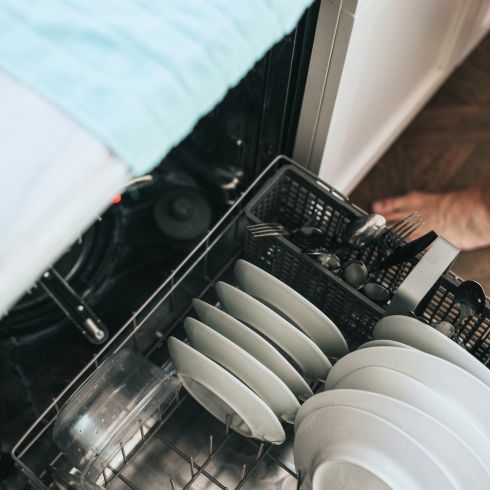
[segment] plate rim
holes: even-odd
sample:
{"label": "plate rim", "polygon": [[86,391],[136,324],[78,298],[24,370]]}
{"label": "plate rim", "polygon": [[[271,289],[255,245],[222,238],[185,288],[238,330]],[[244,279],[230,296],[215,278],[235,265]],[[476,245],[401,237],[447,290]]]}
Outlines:
{"label": "plate rim", "polygon": [[[238,288],[223,281],[217,281],[215,288],[221,303],[226,311],[236,318],[232,311],[228,311],[230,306],[230,302],[234,303],[238,297],[252,309],[257,310],[261,316],[269,316],[268,320],[262,325],[253,324],[254,328],[261,331],[268,339],[279,347],[296,362],[305,375],[321,379],[325,377],[332,367],[330,360],[313,341],[297,328],[268,307],[259,301]],[[267,327],[267,322],[271,323],[271,319],[283,329],[296,337],[296,342],[299,341],[308,349],[313,356],[308,359],[303,359],[294,352],[294,346],[292,350],[290,345],[286,345],[282,339],[275,335],[271,335],[270,331]],[[242,321],[243,319],[237,318]]]}
{"label": "plate rim", "polygon": [[[352,421],[349,421],[349,413],[356,413],[360,414],[362,418],[367,419],[370,423],[363,424],[363,427],[373,431],[373,420],[376,420],[375,424],[381,425],[389,428],[388,430],[395,432],[400,437],[404,438],[412,448],[416,448],[423,457],[439,469],[443,479],[449,483],[449,479],[440,466],[425,448],[402,430],[384,419],[365,410],[352,407],[344,404],[324,407],[313,413],[304,420],[295,437],[294,447],[295,463],[296,461],[297,445],[299,445],[302,438],[306,439],[308,434],[313,428],[304,423],[308,421],[315,430],[317,443],[311,434],[308,437],[308,442],[309,450],[312,455],[307,469],[303,469],[310,475],[314,475],[314,467],[319,465],[324,458],[322,452],[328,450],[329,446],[319,441],[323,431],[322,441],[325,439],[324,434],[327,429],[328,425],[310,422],[318,418],[327,418],[334,421],[332,425],[338,424],[343,427],[344,432],[347,432],[348,440],[339,446],[346,452],[352,452],[356,453],[356,449],[363,446],[361,444],[357,445],[361,440],[355,438],[359,435],[358,428],[353,426]],[[406,471],[400,471],[400,475],[408,476]],[[333,417],[331,414],[327,417],[325,413],[334,411]],[[394,461],[391,457],[386,458],[390,463]],[[457,489],[454,485],[452,487],[447,485],[443,487]],[[389,481],[391,479],[384,474],[384,479]],[[403,468],[402,463],[399,463],[398,468]],[[421,489],[425,488],[419,484],[417,487]],[[406,485],[402,488],[414,488]],[[403,458],[401,458],[395,461],[403,461]],[[335,443],[331,447],[338,447]],[[364,449],[371,446],[364,445]],[[375,453],[379,456],[379,450]],[[363,457],[371,453],[367,452]],[[395,487],[392,488],[401,488],[401,486]],[[394,482],[388,482],[389,485]]]}
{"label": "plate rim", "polygon": [[[487,400],[482,405],[486,406],[490,405],[490,388],[477,378],[460,367],[440,358],[416,349],[408,349],[397,347],[384,347],[372,347],[355,351],[337,362],[327,377],[325,384],[326,390],[338,384],[341,379],[351,372],[359,369],[367,364],[372,366],[387,367],[406,375],[421,382],[430,388],[439,393],[454,404],[460,406],[462,411],[472,416],[476,424],[490,436],[490,418],[486,413],[484,417],[479,403],[467,403],[467,397],[448,395],[448,391],[459,384],[454,383],[447,387],[441,392],[441,382],[435,389],[434,382],[430,380],[434,373],[449,372],[452,380],[455,376],[464,379],[464,389],[467,395],[470,388],[479,401]],[[427,368],[423,370],[423,376],[414,377],[413,369],[422,371],[424,363]],[[352,358],[361,358],[355,364]],[[439,381],[444,380],[444,376],[440,375]],[[348,366],[352,365],[358,366],[354,369]],[[392,360],[396,356],[396,363]]]}
{"label": "plate rim", "polygon": [[[399,428],[429,451],[434,458],[439,461],[446,472],[451,476],[453,466],[444,457],[446,451],[437,449],[435,444],[429,446],[426,441],[420,441],[421,436],[426,433],[431,434],[428,439],[437,443],[442,434],[446,433],[446,442],[454,445],[459,452],[453,453],[455,460],[465,449],[467,458],[476,460],[472,463],[471,468],[475,468],[475,461],[479,464],[481,470],[486,474],[483,481],[490,482],[490,468],[481,459],[478,454],[468,443],[449,427],[435,417],[408,403],[380,393],[354,388],[337,388],[317,394],[318,398],[314,397],[300,408],[305,412],[298,424],[298,428],[310,416],[327,406],[340,406],[344,405],[365,410],[386,420]],[[395,421],[400,418],[405,421],[409,416],[417,419],[410,431]],[[377,406],[381,405],[381,411],[378,407],[373,410],[372,406],[377,398]],[[462,483],[469,486],[471,482],[458,482],[459,478],[455,481],[458,485]],[[420,424],[426,425],[421,430],[417,428]],[[429,432],[425,430],[428,425],[432,425]],[[380,414],[384,409],[387,405],[386,413]],[[442,458],[438,457],[439,452],[444,456]],[[435,438],[431,437],[436,430]],[[314,406],[312,408],[306,407],[306,405]],[[404,412],[399,416],[399,412]],[[412,428],[416,427],[417,431]]]}
{"label": "plate rim", "polygon": [[[270,355],[274,357],[289,372],[290,376],[288,381],[278,375],[283,381],[299,399],[304,400],[314,395],[313,392],[308,384],[301,375],[289,361],[270,343],[250,328],[226,312],[220,309],[215,306],[200,299],[195,298],[193,301],[193,307],[201,321],[210,327],[216,330],[223,335],[228,338],[221,330],[217,328],[204,318],[198,310],[200,309],[205,310],[210,314],[219,316],[225,321],[231,322],[236,326],[238,331],[249,338],[254,342],[260,343],[263,347],[269,351]],[[296,384],[293,387],[291,380]],[[236,343],[233,339],[228,339],[230,340]],[[196,309],[196,303],[198,306]]]}
{"label": "plate rim", "polygon": [[[184,329],[193,348],[210,359],[216,362],[230,372],[247,386],[254,392],[270,407],[277,417],[289,423],[294,423],[294,418],[300,405],[296,397],[283,381],[274,373],[242,348],[218,332],[199,320],[188,316],[184,321]],[[230,349],[235,356],[241,356],[241,359],[245,359],[247,365],[237,369],[233,369],[219,360],[200,350],[199,346],[193,345],[196,338],[196,334],[201,335],[201,340],[207,340],[205,336],[215,337],[211,339],[220,343],[217,348],[221,347],[225,349]],[[289,407],[284,407],[283,413],[277,413],[281,408],[274,409],[270,403],[279,400],[277,391],[272,392],[268,400],[261,394],[257,393],[255,389],[243,379],[243,375],[236,371],[249,370],[252,377],[257,376],[259,379],[266,376],[278,386],[282,393],[282,399],[284,402],[288,398]]]}
{"label": "plate rim", "polygon": [[[193,375],[189,373],[189,369],[193,371],[197,360],[199,364],[204,363],[217,373],[228,382],[247,395],[255,403],[256,407],[260,406],[264,414],[268,415],[272,424],[276,426],[277,434],[281,433],[281,437],[277,440],[265,440],[273,444],[282,444],[285,439],[285,432],[279,420],[267,404],[260,399],[254,392],[220,365],[205,356],[178,338],[171,336],[168,340],[169,351],[172,352],[173,346],[181,352],[194,357],[194,362],[190,363],[182,369],[179,370],[174,360],[174,355],[171,354],[172,361],[176,367],[177,375],[190,395],[212,415],[219,420],[223,422],[220,418],[207,408],[200,399],[196,399],[188,388],[186,381],[179,376],[182,374],[202,385],[223,401],[234,410],[237,415],[246,423],[251,433],[250,435],[242,434],[246,437],[257,438],[264,441],[257,432],[252,430],[253,426],[250,422],[250,416],[244,415],[242,410],[236,408],[236,403],[216,392],[209,384],[213,382],[214,378],[210,380],[202,379],[198,379]],[[257,419],[257,417],[252,418]]]}
{"label": "plate rim", "polygon": [[[349,351],[346,339],[334,321],[330,318],[306,298],[291,287],[276,277],[261,268],[242,258],[235,261],[234,270],[234,274],[241,289],[251,296],[260,301],[265,301],[282,312],[290,321],[293,324],[314,341],[326,355],[338,358],[348,353]],[[269,301],[264,295],[257,296],[251,292],[244,277],[248,270],[252,275],[262,278],[270,284],[272,284],[291,298],[301,306],[304,310],[317,317],[319,321],[323,322],[333,338],[329,340],[323,339],[321,333],[316,329],[308,328],[308,322],[299,322],[291,317],[281,304]],[[335,345],[328,345],[329,342],[335,342]]]}
{"label": "plate rim", "polygon": [[[373,330],[373,338],[395,340],[408,344],[415,348],[432,355],[439,357],[464,369],[490,387],[490,370],[474,357],[465,349],[460,346],[440,332],[430,326],[415,318],[402,315],[390,315],[380,319],[376,324]],[[380,329],[384,331],[387,330],[399,330],[402,334],[412,329],[417,329],[417,335],[421,337],[421,342],[413,346],[414,337],[411,337],[408,342],[400,340],[397,338],[386,337],[386,332],[380,335]],[[399,322],[408,324],[406,328],[398,327],[393,323],[391,328],[389,323],[390,319],[395,320]],[[429,342],[429,346],[436,344],[442,345],[442,349],[423,348],[427,345],[424,339]]]}

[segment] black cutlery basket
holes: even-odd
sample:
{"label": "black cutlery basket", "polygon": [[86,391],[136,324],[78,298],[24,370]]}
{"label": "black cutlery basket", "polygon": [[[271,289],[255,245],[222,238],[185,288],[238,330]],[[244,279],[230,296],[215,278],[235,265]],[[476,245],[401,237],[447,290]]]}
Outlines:
{"label": "black cutlery basket", "polygon": [[[254,238],[246,231],[245,236],[245,254],[248,259],[271,273],[306,297],[329,316],[346,335],[352,347],[370,338],[375,323],[384,315],[386,306],[375,303],[347,283],[342,278],[325,268],[313,258],[302,253],[301,249],[285,236],[262,238]],[[289,230],[307,225],[319,227],[326,232],[326,246],[330,251],[340,248],[338,239],[350,221],[366,213],[349,202],[347,198],[307,171],[296,165],[288,165],[281,168],[262,188],[244,210],[249,224],[266,223],[281,223]],[[443,275],[419,305],[414,313],[430,321],[439,320],[454,321],[459,312],[453,305],[453,294],[461,280],[451,272]],[[468,318],[460,335],[463,345],[485,364],[490,356],[490,310],[487,305],[483,316]],[[402,264],[377,273],[374,281],[384,286],[394,293],[420,259],[418,256]],[[371,246],[359,251],[342,250],[341,260],[359,259],[368,265],[375,261],[378,254],[377,246]]]}

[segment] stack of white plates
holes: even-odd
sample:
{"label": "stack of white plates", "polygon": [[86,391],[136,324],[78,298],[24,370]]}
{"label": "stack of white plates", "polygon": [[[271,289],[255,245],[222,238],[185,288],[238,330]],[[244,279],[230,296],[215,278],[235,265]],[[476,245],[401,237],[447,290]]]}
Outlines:
{"label": "stack of white plates", "polygon": [[244,260],[238,260],[233,271],[240,289],[223,282],[216,283],[217,295],[225,311],[197,299],[192,303],[199,319],[185,318],[184,326],[190,345],[173,337],[169,338],[169,351],[179,377],[190,394],[212,414],[232,429],[244,435],[275,444],[281,444],[286,438],[280,420],[293,424],[301,402],[314,395],[306,379],[325,379],[332,366],[329,357],[340,358],[348,352],[345,339],[333,322],[318,309],[295,291],[271,275]]}
{"label": "stack of white plates", "polygon": [[325,385],[325,392],[312,397],[299,409],[295,423],[296,434],[294,448],[295,463],[302,476],[304,489],[346,488],[395,489],[490,489],[490,377],[487,369],[462,348],[431,327],[415,319],[401,316],[384,317],[374,328],[374,340],[365,344],[358,350],[344,357],[330,370]]}

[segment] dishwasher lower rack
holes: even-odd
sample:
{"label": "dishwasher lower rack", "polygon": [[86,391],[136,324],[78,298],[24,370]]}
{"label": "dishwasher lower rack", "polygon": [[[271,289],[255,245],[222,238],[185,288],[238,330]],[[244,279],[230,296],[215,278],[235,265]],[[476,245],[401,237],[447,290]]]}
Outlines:
{"label": "dishwasher lower rack", "polygon": [[[54,420],[62,405],[107,356],[123,348],[132,348],[166,370],[170,368],[166,341],[171,334],[183,338],[182,320],[191,312],[192,298],[201,298],[212,303],[217,301],[213,285],[219,280],[232,281],[232,267],[237,258],[244,257],[290,283],[298,268],[290,267],[292,261],[303,260],[289,250],[276,249],[273,242],[265,254],[254,252],[253,244],[247,236],[245,207],[267,180],[285,166],[295,163],[284,157],[278,157],[264,171],[171,275],[53,402],[19,441],[12,451],[14,460],[27,479],[26,488],[77,488],[66,483],[70,479],[76,482],[76,471],[67,476],[71,468],[66,459],[57,449],[52,438]],[[142,427],[137,441],[132,440],[130,448],[122,447],[117,468],[106,468],[99,483],[104,487],[114,489],[161,489],[180,490],[184,488],[202,489],[225,488],[297,489],[302,486],[293,466],[292,451],[293,427],[287,427],[287,442],[280,446],[262,445],[231,432],[182,392],[182,396],[164,413],[158,413],[158,422],[152,428]],[[321,292],[328,300],[322,301],[306,288],[306,296],[335,321],[352,347],[371,338],[372,327],[384,312],[382,308],[360,297],[353,303],[342,281],[332,278],[323,283]],[[428,318],[453,319],[452,288],[460,280],[444,278],[427,297],[420,313]],[[489,326],[479,337],[481,345],[487,346]],[[488,325],[488,314],[478,325],[479,329]],[[336,192],[326,186],[327,192]]]}
{"label": "dishwasher lower rack", "polygon": [[[283,164],[291,161],[280,158],[267,167],[256,180],[178,267],[53,402],[23,436],[12,451],[13,459],[26,478],[26,488],[46,489],[77,488],[78,474],[54,444],[52,433],[55,419],[63,405],[105,358],[123,348],[132,348],[166,370],[170,365],[166,341],[170,335],[184,338],[182,321],[191,311],[192,298],[202,298],[211,303],[216,302],[214,284],[219,280],[232,281],[232,267],[237,258],[244,257],[244,233],[246,224],[244,207],[256,188]],[[142,426],[137,441],[133,436],[129,445],[123,445],[117,467],[108,467],[97,482],[102,488],[150,490],[154,488],[176,490],[187,488],[200,489],[229,488],[295,489],[300,487],[292,458],[292,426],[285,428],[289,437],[286,443],[280,446],[263,445],[231,431],[201,408],[193,399],[182,391],[181,397],[163,413],[158,414],[159,421],[151,427]]]}

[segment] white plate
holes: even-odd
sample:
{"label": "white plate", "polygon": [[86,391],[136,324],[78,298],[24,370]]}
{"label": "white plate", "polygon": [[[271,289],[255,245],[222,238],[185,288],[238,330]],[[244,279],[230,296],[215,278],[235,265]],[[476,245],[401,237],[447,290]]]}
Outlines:
{"label": "white plate", "polygon": [[419,381],[446,398],[452,404],[472,419],[477,426],[490,438],[490,413],[488,409],[490,405],[490,389],[481,381],[459,367],[449,362],[418,350],[394,347],[374,347],[355,351],[341,359],[330,372],[325,385],[325,389],[329,389],[336,385],[346,375],[356,370],[369,366],[386,367],[407,375]]}
{"label": "white plate", "polygon": [[362,349],[372,347],[388,346],[395,347],[399,347],[413,349],[413,347],[403,343],[391,340],[379,339],[381,340],[372,340],[364,343],[358,347],[358,349]]}
{"label": "white plate", "polygon": [[204,323],[224,336],[245,350],[279,377],[300,400],[305,400],[313,395],[311,388],[292,365],[267,341],[251,329],[227,313],[199,299],[193,299],[193,306],[198,316]]}
{"label": "white plate", "polygon": [[187,317],[184,322],[184,327],[190,342],[193,347],[207,357],[215,361],[233,374],[257,394],[273,411],[278,417],[289,423],[294,423],[294,419],[300,404],[289,388],[270,370],[250,355],[246,351],[200,321]]}
{"label": "white plate", "polygon": [[332,367],[330,361],[315,343],[299,330],[278,314],[252,297],[240,290],[226,283],[219,281],[216,285],[216,291],[220,301],[226,311],[239,320],[244,322],[260,332],[286,353],[298,366],[304,375],[320,378],[324,378]]}
{"label": "white plate", "polygon": [[296,431],[309,415],[326,406],[347,406],[367,411],[391,423],[407,434],[424,447],[438,463],[455,484],[456,488],[465,488],[486,490],[490,481],[490,469],[486,468],[472,448],[458,436],[439,421],[422,411],[406,403],[381,394],[353,389],[335,389],[314,396],[301,407],[295,425]]}
{"label": "white plate", "polygon": [[[299,427],[294,440],[294,457],[296,468],[303,469],[305,478],[304,483],[305,490],[311,488],[311,478],[317,468],[325,461],[344,460],[359,464],[393,489],[445,489],[456,488],[428,451],[405,433],[392,424],[381,418],[366,411],[346,406],[327,406],[312,413],[304,419]],[[361,480],[355,488],[364,488]]]}
{"label": "white plate", "polygon": [[392,490],[390,487],[368,469],[362,467],[361,463],[355,463],[345,460],[337,460],[323,461],[316,469],[313,476],[311,489],[320,490],[331,489],[344,490],[348,489],[355,490],[361,488],[364,490]]}
{"label": "white plate", "polygon": [[245,260],[238,259],[234,267],[234,273],[240,288],[253,297],[270,306],[288,319],[313,340],[326,355],[339,358],[349,352],[345,339],[333,321],[329,318],[325,314],[296,291],[272,275]]}
{"label": "white plate", "polygon": [[[335,385],[334,389],[354,389],[368,391],[385,395],[406,403],[426,413],[439,421],[456,434],[472,448],[486,467],[490,469],[490,440],[480,431],[478,426],[471,422],[458,408],[453,406],[448,400],[430,388],[408,376],[388,368],[376,367],[365,367],[349,374],[343,378]],[[304,416],[303,411],[297,414],[296,424],[299,424]]]}
{"label": "white plate", "polygon": [[243,435],[274,444],[282,444],[285,439],[285,432],[277,417],[264,401],[259,398],[253,391],[222,367],[188,345],[174,337],[170,337],[168,341],[168,348],[179,378],[191,396],[220,421],[226,423],[228,414],[228,421],[231,428]]}
{"label": "white plate", "polygon": [[376,325],[373,332],[374,339],[388,339],[405,343],[427,353],[431,354],[446,360],[464,369],[479,379],[490,388],[490,370],[463,348],[437,330],[424,323],[417,319],[400,315],[393,315],[381,319]]}

